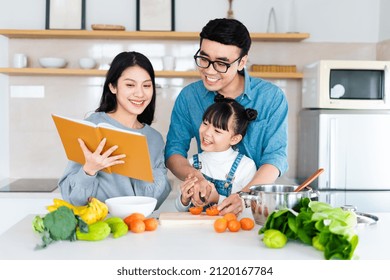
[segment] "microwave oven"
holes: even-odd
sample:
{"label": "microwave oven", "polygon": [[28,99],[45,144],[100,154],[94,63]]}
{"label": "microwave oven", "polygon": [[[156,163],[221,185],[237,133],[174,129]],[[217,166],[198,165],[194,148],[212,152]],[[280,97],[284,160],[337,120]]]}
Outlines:
{"label": "microwave oven", "polygon": [[390,100],[388,96],[390,93],[390,75],[389,73],[390,61],[368,61],[346,60],[321,60],[304,67],[303,74],[304,75],[302,89],[302,108],[309,108],[336,109],[390,109]]}

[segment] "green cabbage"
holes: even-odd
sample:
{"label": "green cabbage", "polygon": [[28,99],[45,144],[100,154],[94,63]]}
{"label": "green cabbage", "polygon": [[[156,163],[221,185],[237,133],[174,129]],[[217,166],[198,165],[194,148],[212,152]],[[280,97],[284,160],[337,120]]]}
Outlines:
{"label": "green cabbage", "polygon": [[293,209],[286,209],[275,211],[268,217],[263,227],[259,230],[259,234],[265,234],[266,231],[272,229],[278,230],[285,235],[288,239],[299,240],[304,243],[312,246],[319,250],[324,251],[324,255],[325,259],[344,259],[342,260],[352,259],[355,250],[358,244],[359,239],[355,232],[355,228],[357,223],[357,218],[355,213],[350,211],[345,211],[340,208],[335,208],[325,202],[312,201],[308,198],[302,198],[298,206]]}
{"label": "green cabbage", "polygon": [[264,232],[263,241],[266,246],[270,248],[280,248],[284,247],[287,242],[287,237],[283,233],[278,230],[273,229],[269,229]]}

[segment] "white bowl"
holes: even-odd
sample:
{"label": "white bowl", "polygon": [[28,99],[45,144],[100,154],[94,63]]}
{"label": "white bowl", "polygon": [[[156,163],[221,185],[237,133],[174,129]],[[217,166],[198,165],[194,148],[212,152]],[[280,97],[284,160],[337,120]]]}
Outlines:
{"label": "white bowl", "polygon": [[81,68],[86,69],[93,69],[96,65],[96,63],[94,59],[93,58],[89,58],[85,57],[87,58],[80,58],[79,60],[79,64]]}
{"label": "white bowl", "polygon": [[108,208],[109,212],[111,216],[116,216],[121,218],[125,218],[133,213],[141,213],[147,217],[153,212],[155,208],[158,200],[152,197],[140,196],[123,196],[121,197],[110,198],[105,201]]}
{"label": "white bowl", "polygon": [[62,68],[66,66],[67,62],[64,58],[48,57],[44,57],[38,59],[40,65],[45,68]]}

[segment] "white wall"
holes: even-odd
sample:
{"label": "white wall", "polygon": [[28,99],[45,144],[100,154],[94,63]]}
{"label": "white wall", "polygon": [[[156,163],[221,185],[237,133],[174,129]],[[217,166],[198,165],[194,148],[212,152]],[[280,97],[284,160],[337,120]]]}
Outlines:
{"label": "white wall", "polygon": [[390,19],[389,15],[390,9],[390,1],[388,0],[381,0],[380,10],[380,14],[379,16],[380,20],[379,31],[379,41],[387,40],[390,39]]}
{"label": "white wall", "polygon": [[[8,76],[4,75],[0,75],[0,132],[1,130],[0,139],[0,158],[1,156],[0,165],[0,179],[9,176],[9,164],[8,166],[9,158],[9,140],[8,136],[9,126],[9,120],[8,91],[9,80]],[[7,49],[8,40],[4,38],[0,38],[0,65],[7,65],[8,61],[8,47]]]}
{"label": "white wall", "polygon": [[[265,32],[267,25],[270,8],[274,6],[276,13],[278,32],[285,32],[290,31],[291,8],[294,4],[295,31],[306,32],[311,34],[310,42],[376,42],[390,37],[390,20],[387,15],[390,8],[389,1],[381,0],[253,0],[236,0],[232,2],[235,17],[245,23],[251,32]],[[45,29],[45,0],[0,0],[0,28],[33,29]],[[87,0],[86,23],[87,29],[91,29],[91,24],[117,24],[124,25],[127,30],[135,30],[136,22],[136,0]],[[228,8],[228,0],[200,0],[196,1],[176,0],[176,31],[199,31],[209,19],[226,16]]]}
{"label": "white wall", "polygon": [[[278,32],[286,32],[290,31],[307,32],[312,36],[306,41],[321,42],[378,42],[379,15],[379,5],[381,0],[275,0],[235,0],[233,3],[233,9],[235,17],[243,22],[251,32],[266,32],[269,12],[273,6],[276,13]],[[198,31],[210,19],[216,17],[225,17],[228,6],[226,0],[200,0],[196,1],[176,0],[176,6],[178,10],[177,17],[177,29],[181,31],[190,30]],[[296,30],[290,30],[291,22],[291,14],[294,15]]]}

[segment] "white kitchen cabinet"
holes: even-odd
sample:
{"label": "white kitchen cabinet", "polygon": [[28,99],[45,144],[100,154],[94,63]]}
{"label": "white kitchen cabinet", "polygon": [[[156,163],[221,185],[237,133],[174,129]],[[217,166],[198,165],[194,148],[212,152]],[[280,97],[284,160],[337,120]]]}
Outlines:
{"label": "white kitchen cabinet", "polygon": [[58,189],[56,191],[48,193],[40,193],[36,192],[26,193],[8,193],[4,192],[0,193],[0,235],[11,227],[30,214],[45,214],[48,212],[46,206],[53,204],[53,198],[61,198],[61,195]]}

